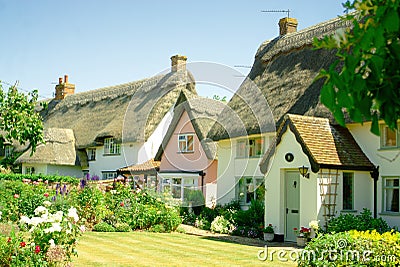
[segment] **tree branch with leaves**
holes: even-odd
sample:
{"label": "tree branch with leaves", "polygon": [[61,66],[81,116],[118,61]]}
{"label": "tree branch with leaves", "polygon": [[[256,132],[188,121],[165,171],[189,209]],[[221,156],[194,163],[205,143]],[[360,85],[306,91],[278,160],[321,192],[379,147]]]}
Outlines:
{"label": "tree branch with leaves", "polygon": [[16,141],[23,145],[27,143],[32,150],[32,153],[35,152],[37,145],[44,142],[43,133],[43,126],[42,119],[39,113],[35,111],[38,101],[38,91],[36,90],[26,94],[18,92],[16,85],[9,87],[7,92],[4,91],[0,81],[0,135],[3,141],[11,142],[12,143]]}
{"label": "tree branch with leaves", "polygon": [[348,1],[343,5],[347,12],[356,11],[343,16],[343,20],[349,20],[353,23],[351,28],[341,30],[332,36],[325,36],[322,40],[315,39],[314,43],[317,48],[336,49],[337,60],[332,64],[328,70],[322,70],[316,79],[327,78],[321,91],[321,102],[330,109],[339,124],[345,126],[345,111],[352,121],[362,123],[366,121],[372,121],[370,131],[379,136],[379,120],[383,120],[391,129],[397,129],[397,122],[400,118],[400,43],[399,39],[400,33],[400,0],[353,0],[352,2]]}

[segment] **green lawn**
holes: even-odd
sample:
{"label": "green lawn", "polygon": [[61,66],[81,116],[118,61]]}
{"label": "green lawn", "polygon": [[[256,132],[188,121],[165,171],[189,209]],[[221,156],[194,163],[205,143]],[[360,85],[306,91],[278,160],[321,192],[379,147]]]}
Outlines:
{"label": "green lawn", "polygon": [[[278,259],[262,261],[258,259],[257,254],[263,247],[244,245],[219,240],[215,238],[176,233],[169,233],[165,234],[159,233],[141,232],[119,233],[109,233],[87,232],[81,237],[77,248],[79,254],[78,258],[74,258],[73,265],[77,267],[80,266],[283,266],[295,266],[296,264],[291,261],[285,262],[278,261]],[[276,250],[278,248],[270,248],[269,251]]]}

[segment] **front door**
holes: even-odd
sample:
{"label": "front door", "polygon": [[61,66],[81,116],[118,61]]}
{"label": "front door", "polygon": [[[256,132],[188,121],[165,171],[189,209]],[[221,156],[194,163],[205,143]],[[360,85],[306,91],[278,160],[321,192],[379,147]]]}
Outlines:
{"label": "front door", "polygon": [[285,200],[286,206],[285,210],[286,214],[285,241],[296,241],[296,236],[293,229],[295,228],[299,228],[299,211],[300,203],[299,205],[300,199],[300,186],[299,179],[300,175],[298,171],[287,171],[285,177]]}

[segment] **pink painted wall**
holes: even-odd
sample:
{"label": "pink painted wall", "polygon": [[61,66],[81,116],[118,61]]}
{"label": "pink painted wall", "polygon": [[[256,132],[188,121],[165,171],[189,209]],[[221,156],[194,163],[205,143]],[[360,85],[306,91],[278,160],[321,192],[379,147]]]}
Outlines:
{"label": "pink painted wall", "polygon": [[[164,149],[164,152],[161,159],[160,171],[199,171],[203,170],[206,174],[204,183],[209,183],[216,180],[217,170],[217,161],[208,159],[200,143],[200,141],[196,134],[187,112],[184,111],[169,141]],[[178,134],[184,134],[187,133],[194,133],[194,152],[184,153],[178,152]],[[199,179],[199,185],[202,183]]]}

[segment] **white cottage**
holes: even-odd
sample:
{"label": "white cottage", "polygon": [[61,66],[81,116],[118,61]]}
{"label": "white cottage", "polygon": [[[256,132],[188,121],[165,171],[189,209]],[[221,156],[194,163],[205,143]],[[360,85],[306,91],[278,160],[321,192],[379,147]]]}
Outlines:
{"label": "white cottage", "polygon": [[[73,132],[74,144],[77,153],[86,159],[80,159],[80,173],[61,171],[63,165],[45,160],[52,149],[50,142],[43,145],[44,155],[40,149],[34,154],[35,160],[30,157],[30,151],[26,151],[17,161],[22,164],[22,172],[49,173],[49,169],[64,175],[81,176],[86,173],[99,176],[102,180],[116,177],[118,169],[129,165],[142,163],[154,157],[173,117],[173,108],[181,92],[184,91],[187,96],[197,95],[193,77],[186,70],[186,57],[177,55],[171,58],[171,72],[138,81],[98,89],[75,94],[75,85],[68,82],[68,76],[59,79],[59,83],[56,87],[55,98],[48,102],[48,108],[41,111],[45,129],[56,128],[69,129]],[[57,138],[63,142],[62,138]]]}

